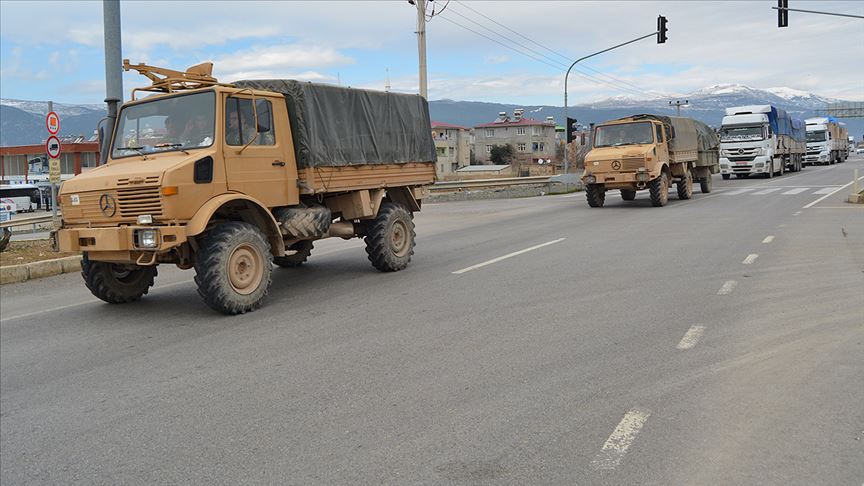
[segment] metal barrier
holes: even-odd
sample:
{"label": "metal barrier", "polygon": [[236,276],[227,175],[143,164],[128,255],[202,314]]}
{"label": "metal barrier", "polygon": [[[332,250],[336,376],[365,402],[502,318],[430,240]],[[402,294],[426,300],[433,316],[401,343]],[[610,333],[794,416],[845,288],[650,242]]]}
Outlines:
{"label": "metal barrier", "polygon": [[33,230],[37,231],[36,225],[50,223],[53,221],[53,216],[49,214],[44,216],[21,218],[14,218],[0,223],[0,228],[10,228],[31,225],[33,225]]}
{"label": "metal barrier", "polygon": [[430,187],[431,192],[459,191],[459,190],[475,188],[484,188],[525,185],[533,185],[548,184],[552,182],[553,176],[531,176],[527,177],[500,178],[492,179],[482,179],[454,181],[445,181],[437,182]]}

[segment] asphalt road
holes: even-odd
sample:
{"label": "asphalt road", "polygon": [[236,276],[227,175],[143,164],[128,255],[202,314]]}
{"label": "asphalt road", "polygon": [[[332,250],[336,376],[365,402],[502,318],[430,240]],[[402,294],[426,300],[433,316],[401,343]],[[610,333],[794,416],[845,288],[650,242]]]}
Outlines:
{"label": "asphalt road", "polygon": [[630,203],[610,194],[605,209],[589,209],[582,194],[428,205],[417,217],[418,245],[413,264],[405,271],[386,275],[372,270],[359,241],[321,241],[303,268],[276,270],[271,297],[260,311],[238,317],[217,316],[198,299],[189,272],[161,267],[156,287],[140,302],[119,307],[95,301],[76,274],[0,287],[0,480],[4,484],[676,484],[862,485],[864,470],[864,208],[844,203],[855,166],[864,171],[864,160],[859,156],[837,166],[813,167],[775,179],[716,180],[714,193],[652,209],[645,193]]}

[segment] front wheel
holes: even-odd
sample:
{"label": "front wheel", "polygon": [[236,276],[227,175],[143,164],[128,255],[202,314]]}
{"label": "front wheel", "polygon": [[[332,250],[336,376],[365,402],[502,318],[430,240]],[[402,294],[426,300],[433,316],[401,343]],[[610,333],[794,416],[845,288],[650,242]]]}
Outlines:
{"label": "front wheel", "polygon": [[587,201],[590,207],[596,208],[599,207],[603,207],[605,200],[605,188],[600,185],[596,184],[589,184],[585,186],[585,190]]}
{"label": "front wheel", "polygon": [[723,174],[721,175],[723,180],[729,180],[731,178],[731,174]]}
{"label": "front wheel", "polygon": [[652,205],[656,207],[665,206],[668,201],[669,181],[668,176],[664,171],[660,176],[656,178],[649,183],[649,192]]}
{"label": "front wheel", "polygon": [[376,217],[367,227],[365,241],[368,258],[375,268],[383,272],[390,272],[402,270],[408,265],[414,252],[416,234],[414,230],[413,216],[404,206],[391,202],[383,202]]}
{"label": "front wheel", "polygon": [[143,266],[119,264],[90,260],[88,255],[85,251],[81,262],[83,278],[86,286],[94,296],[106,302],[113,304],[129,303],[138,300],[149,291],[157,274],[157,266]]}
{"label": "front wheel", "polygon": [[263,232],[254,225],[243,222],[228,222],[217,226],[208,232],[196,255],[194,267],[196,271],[195,281],[198,287],[198,292],[208,306],[225,314],[239,314],[258,309],[269,291],[272,271],[272,257],[269,244]]}

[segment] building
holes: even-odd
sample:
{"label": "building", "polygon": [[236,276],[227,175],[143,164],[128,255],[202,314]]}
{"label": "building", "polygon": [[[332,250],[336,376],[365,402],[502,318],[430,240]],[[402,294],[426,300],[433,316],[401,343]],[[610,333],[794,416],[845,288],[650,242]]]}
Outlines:
{"label": "building", "polygon": [[[34,145],[0,147],[0,180],[4,183],[47,183],[49,175],[49,163],[44,144]],[[80,137],[61,138],[62,151],[60,155],[61,179],[65,180],[99,165],[99,151],[97,142]]]}
{"label": "building", "polygon": [[512,120],[505,112],[501,112],[495,121],[474,127],[475,142],[474,143],[476,160],[486,164],[490,162],[490,155],[493,146],[510,144],[514,147],[516,155],[516,162],[520,165],[541,164],[556,158],[556,126],[552,117],[548,117],[544,121],[523,117],[524,109],[515,109]]}
{"label": "building", "polygon": [[470,132],[468,128],[446,123],[432,121],[431,125],[433,139],[436,147],[437,157],[437,164],[436,171],[439,178],[445,178],[455,175],[457,170],[470,164],[470,152],[471,148],[470,137]]}

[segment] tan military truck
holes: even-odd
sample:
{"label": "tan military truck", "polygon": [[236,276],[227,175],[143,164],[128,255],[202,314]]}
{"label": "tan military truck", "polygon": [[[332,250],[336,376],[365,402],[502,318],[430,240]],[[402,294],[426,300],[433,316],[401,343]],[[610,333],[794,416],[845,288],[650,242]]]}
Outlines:
{"label": "tan military truck", "polygon": [[173,264],[182,269],[194,269],[199,294],[210,307],[227,314],[245,313],[260,306],[270,287],[273,266],[294,267],[308,259],[315,239],[365,237],[367,256],[376,269],[386,272],[405,269],[414,253],[414,215],[434,178],[436,157],[426,100],[417,95],[397,94],[285,80],[241,81],[223,85],[211,76],[212,64],[206,63],[181,72],[143,65],[130,65],[126,59],[124,69],[135,69],[154,81],[146,97],[124,103],[110,137],[103,140],[110,152],[107,164],[65,181],[60,194],[63,222],[55,237],[61,251],[81,251],[84,282],[94,295],[110,304],[139,300],[153,284],[159,264]]}
{"label": "tan military truck", "polygon": [[675,181],[679,199],[691,199],[694,182],[699,182],[703,193],[710,193],[712,186],[711,175],[719,172],[719,140],[714,131],[703,123],[689,118],[648,115],[642,114],[602,123],[595,127],[593,148],[586,156],[582,180],[589,206],[600,207],[604,206],[606,190],[619,189],[622,199],[629,201],[635,199],[638,190],[648,189],[653,206],[666,206],[670,186]]}

